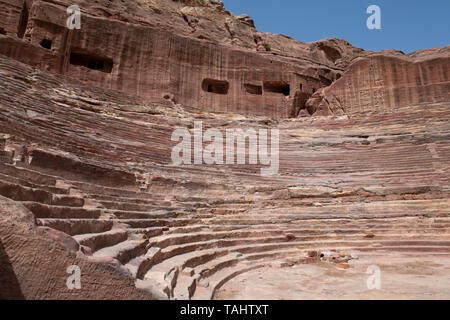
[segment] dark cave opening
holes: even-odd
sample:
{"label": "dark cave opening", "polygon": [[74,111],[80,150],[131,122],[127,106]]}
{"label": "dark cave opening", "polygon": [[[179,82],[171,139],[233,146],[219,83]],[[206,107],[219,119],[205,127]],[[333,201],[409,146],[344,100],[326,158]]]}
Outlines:
{"label": "dark cave opening", "polygon": [[290,96],[290,86],[287,82],[281,81],[268,81],[264,82],[264,92],[280,93],[286,96]]}
{"label": "dark cave opening", "polygon": [[113,63],[112,59],[102,57],[87,53],[79,52],[71,52],[70,59],[70,64],[74,65],[83,66],[92,70],[96,70],[107,73],[112,73]]}
{"label": "dark cave opening", "polygon": [[257,95],[262,95],[262,87],[261,85],[245,84],[244,83],[244,87],[247,93]]}
{"label": "dark cave opening", "polygon": [[28,23],[29,17],[29,11],[26,0],[24,2],[19,22],[17,35],[19,38],[23,38],[25,34]]}
{"label": "dark cave opening", "polygon": [[47,39],[43,39],[40,43],[40,46],[46,49],[50,50],[52,46],[52,41]]}
{"label": "dark cave opening", "polygon": [[229,81],[210,79],[204,79],[202,83],[202,89],[207,92],[212,93],[226,95],[224,94],[228,94],[229,86]]}

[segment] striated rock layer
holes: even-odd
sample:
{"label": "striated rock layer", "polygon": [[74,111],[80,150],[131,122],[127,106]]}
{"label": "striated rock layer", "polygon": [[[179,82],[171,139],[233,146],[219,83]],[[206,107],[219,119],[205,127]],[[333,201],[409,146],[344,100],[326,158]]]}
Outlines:
{"label": "striated rock layer", "polygon": [[[2,5],[6,7],[6,16],[0,23],[3,33],[0,37],[0,53],[47,71],[64,74],[82,81],[106,88],[150,98],[167,97],[193,110],[237,113],[287,118],[296,114],[305,101],[293,98],[299,95],[309,95],[321,87],[328,85],[339,76],[352,58],[359,55],[362,50],[352,47],[347,41],[332,39],[306,45],[287,38],[259,33],[251,24],[213,5],[203,6],[187,6],[183,3],[162,0],[150,2],[163,9],[155,11],[144,3],[130,1],[126,4],[117,0],[103,6],[87,1],[50,1],[10,0]],[[82,11],[82,24],[80,30],[66,28],[66,8],[73,4],[79,4]],[[262,47],[264,52],[256,51]]]}
{"label": "striated rock layer", "polygon": [[[219,290],[235,277],[262,268],[280,269],[292,265],[327,263],[351,270],[356,261],[385,254],[447,261],[450,253],[449,166],[450,158],[449,47],[426,50],[407,55],[393,51],[375,53],[362,51],[342,40],[330,39],[306,44],[278,35],[259,33],[248,16],[234,17],[219,2],[175,1],[75,1],[82,9],[82,30],[65,29],[66,1],[29,1],[9,0],[1,2],[0,36],[0,250],[2,278],[1,298],[53,299],[206,299],[221,297]],[[204,129],[280,129],[280,168],[274,177],[261,177],[259,165],[173,165],[171,133],[177,128],[193,129],[195,121],[202,121]],[[81,290],[69,290],[66,285],[68,266],[77,265],[81,270]]]}
{"label": "striated rock layer", "polygon": [[444,47],[421,54],[417,52],[407,56],[385,55],[381,54],[373,55],[368,58],[359,58],[350,66],[342,78],[331,85],[314,94],[306,104],[305,108],[310,114],[323,115],[344,115],[362,117],[369,112],[389,112],[401,107],[420,104],[442,102],[448,102],[450,98],[450,84],[449,80],[450,64],[450,47]]}

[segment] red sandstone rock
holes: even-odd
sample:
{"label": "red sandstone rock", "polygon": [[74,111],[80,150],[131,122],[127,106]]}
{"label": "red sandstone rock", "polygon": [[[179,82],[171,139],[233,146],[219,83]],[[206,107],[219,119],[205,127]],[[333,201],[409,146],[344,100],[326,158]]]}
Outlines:
{"label": "red sandstone rock", "polygon": [[308,251],[308,257],[312,257],[310,258],[317,257],[319,255],[317,251]]}
{"label": "red sandstone rock", "polygon": [[[365,256],[382,252],[449,255],[449,198],[447,165],[449,158],[449,47],[424,50],[406,55],[394,50],[377,53],[362,51],[344,40],[327,39],[305,44],[284,36],[258,32],[249,16],[232,16],[219,1],[110,1],[104,2],[7,0],[0,12],[0,196],[0,247],[2,287],[1,298],[53,299],[178,298],[210,299],[231,277],[272,264],[283,266],[317,262],[318,258],[348,269],[348,261],[355,258],[344,253],[363,251]],[[264,179],[255,166],[174,166],[171,161],[171,134],[176,127],[190,128],[200,118],[208,128],[259,128],[280,130],[280,167],[277,175]],[[83,273],[83,286],[80,292],[68,291],[65,285],[67,264],[79,264]],[[81,30],[68,31],[65,27],[66,6],[79,3],[83,16]]]}
{"label": "red sandstone rock", "polygon": [[338,267],[336,268],[343,269],[349,269],[350,267],[351,266],[347,263],[340,263],[336,265]]}
{"label": "red sandstone rock", "polygon": [[[199,6],[192,2],[187,5],[161,1],[138,4],[132,1],[125,3],[113,0],[109,8],[94,6],[89,2],[78,0],[69,4],[80,4],[83,16],[83,28],[71,31],[66,28],[66,6],[43,1],[32,1],[12,0],[8,3],[9,13],[0,23],[6,34],[0,37],[0,53],[44,70],[65,75],[95,85],[149,98],[160,98],[162,92],[172,95],[175,101],[194,110],[229,112],[285,118],[295,116],[304,103],[304,96],[334,81],[351,59],[361,54],[361,50],[353,48],[348,42],[330,39],[311,44],[303,44],[283,36],[258,33],[254,28],[252,21],[247,15],[235,17],[215,4]],[[227,90],[209,89],[207,79],[226,82]],[[261,54],[254,51],[256,38],[258,43],[270,45],[271,54]],[[22,21],[24,33],[17,36],[16,31]],[[258,90],[248,89],[247,85],[251,85]],[[186,33],[187,28],[192,28],[192,33]],[[102,67],[93,70],[93,65]],[[153,11],[156,6],[160,12]]]}
{"label": "red sandstone rock", "polygon": [[[82,254],[77,254],[78,244],[70,237],[54,229],[35,227],[33,215],[21,205],[0,196],[0,248],[2,288],[0,292],[1,299],[147,299],[152,298],[151,294],[137,290],[133,287],[131,279],[119,269],[110,266],[94,263]],[[81,275],[82,285],[81,290],[69,290],[66,286],[66,280],[69,276],[65,270],[72,265],[78,265],[82,271]]]}
{"label": "red sandstone rock", "polygon": [[370,113],[389,112],[405,106],[428,103],[436,103],[449,101],[450,85],[448,75],[450,71],[450,46],[429,51],[427,56],[414,54],[399,56],[382,54],[375,54],[365,58],[356,59],[341,78],[330,86],[322,89],[315,93],[307,102],[305,107],[311,115],[347,115],[351,117],[363,117]]}
{"label": "red sandstone rock", "polygon": [[287,240],[290,241],[294,240],[296,237],[294,234],[290,233],[289,233],[285,235]]}

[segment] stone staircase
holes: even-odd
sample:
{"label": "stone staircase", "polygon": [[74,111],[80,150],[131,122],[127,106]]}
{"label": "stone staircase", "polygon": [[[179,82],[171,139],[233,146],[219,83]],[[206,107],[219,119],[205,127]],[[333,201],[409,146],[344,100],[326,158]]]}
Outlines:
{"label": "stone staircase", "polygon": [[[52,228],[68,234],[80,244],[82,253],[100,263],[112,261],[135,278],[135,286],[171,299],[210,299],[227,281],[240,274],[269,265],[312,263],[318,260],[309,256],[309,251],[375,254],[386,252],[415,255],[450,255],[450,188],[448,183],[450,159],[448,104],[419,105],[397,110],[389,114],[370,113],[362,120],[343,118],[311,118],[280,122],[280,173],[272,178],[262,178],[255,166],[174,166],[170,164],[170,136],[176,126],[186,127],[200,117],[211,128],[270,127],[259,120],[185,113],[163,108],[143,111],[136,97],[117,95],[99,88],[93,89],[60,77],[39,73],[19,64],[10,65],[0,57],[0,95],[15,96],[27,90],[26,108],[39,116],[31,118],[24,114],[22,100],[4,98],[0,107],[0,129],[8,135],[0,135],[0,195],[21,203],[34,214],[37,225]],[[98,98],[93,106],[83,99],[88,95]],[[12,72],[23,76],[13,78]]]}
{"label": "stone staircase", "polygon": [[[358,202],[340,204],[323,202],[321,206],[309,206],[300,200],[284,201],[267,199],[257,204],[225,203],[215,206],[213,210],[200,205],[195,209],[184,211],[185,203],[163,200],[163,195],[154,195],[146,200],[139,190],[130,198],[130,190],[121,198],[119,189],[98,187],[99,194],[89,193],[95,186],[85,183],[77,185],[77,193],[84,197],[70,195],[74,188],[61,188],[56,186],[61,177],[47,175],[31,167],[19,167],[3,162],[0,166],[1,183],[0,194],[20,202],[34,214],[38,225],[53,228],[71,235],[82,247],[84,253],[98,259],[115,259],[136,278],[136,287],[156,289],[171,299],[209,299],[214,297],[214,293],[230,279],[247,271],[285,261],[300,263],[311,262],[307,254],[309,250],[349,252],[398,252],[417,255],[423,254],[450,255],[450,218],[448,210],[449,200],[445,199],[388,201],[396,210],[389,211],[386,206],[377,207],[383,201],[364,203],[366,214],[361,213],[362,204]],[[85,203],[95,202],[100,206],[94,209]],[[74,185],[74,181],[64,180],[64,185]],[[408,214],[397,214],[408,210]],[[81,186],[88,186],[84,191]]]}

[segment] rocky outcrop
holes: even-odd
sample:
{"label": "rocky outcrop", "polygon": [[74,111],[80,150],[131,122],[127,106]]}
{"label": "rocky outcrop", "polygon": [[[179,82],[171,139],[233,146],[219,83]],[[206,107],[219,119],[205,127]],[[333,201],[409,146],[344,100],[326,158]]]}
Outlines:
{"label": "rocky outcrop", "polygon": [[[80,245],[72,238],[66,234],[57,230],[42,226],[36,226],[34,215],[23,206],[13,201],[0,196],[0,275],[2,286],[0,293],[0,299],[141,299],[149,299],[162,298],[148,292],[135,289],[132,279],[112,260],[99,263],[84,255],[80,250]],[[72,265],[78,266],[81,271],[81,290],[70,290],[67,286],[67,279],[73,274],[66,271]]]}
{"label": "rocky outcrop", "polygon": [[309,101],[304,106],[310,115],[347,115],[353,117],[363,117],[370,113],[381,113],[390,112],[405,106],[443,102],[450,101],[450,46],[433,50],[429,50],[425,56],[419,53],[408,55],[396,55],[374,54],[369,57],[356,59],[340,79],[328,87],[323,88],[313,95]]}
{"label": "rocky outcrop", "polygon": [[[62,74],[104,88],[140,96],[150,101],[164,97],[195,111],[227,112],[281,118],[310,114],[319,110],[318,115],[345,113],[340,105],[350,98],[349,107],[361,101],[364,108],[386,104],[388,108],[415,101],[404,100],[409,93],[401,88],[391,93],[385,90],[394,90],[394,86],[418,86],[424,93],[415,93],[415,97],[427,95],[432,100],[440,101],[448,88],[448,48],[416,55],[432,61],[414,63],[415,55],[405,56],[395,50],[376,54],[355,48],[344,40],[326,39],[312,43],[300,43],[286,36],[261,33],[255,29],[253,20],[247,15],[235,16],[225,10],[220,2],[133,1],[125,3],[114,1],[105,6],[79,0],[73,3],[35,0],[10,0],[6,5],[5,17],[0,24],[0,53],[43,70]],[[327,106],[329,99],[316,96],[306,106],[299,97],[308,96],[338,80],[351,64],[347,77],[332,87],[342,92],[331,96],[333,106]],[[66,8],[72,4],[78,4],[82,11],[82,26],[80,30],[66,29]],[[441,72],[437,78],[428,75],[428,65],[435,65]],[[375,88],[373,97],[369,97],[367,91]],[[440,85],[434,93],[435,82]],[[355,58],[369,56],[368,60]],[[403,76],[407,82],[400,81]]]}
{"label": "rocky outcrop", "polygon": [[[210,299],[229,279],[264,266],[280,266],[315,262],[318,257],[310,257],[309,251],[355,253],[359,256],[371,256],[384,252],[420,256],[449,254],[449,204],[448,171],[444,165],[448,160],[449,123],[448,102],[412,105],[380,113],[368,113],[363,117],[309,117],[275,122],[269,119],[204,113],[191,113],[170,103],[143,104],[140,98],[86,85],[77,81],[39,71],[7,58],[0,58],[0,126],[3,132],[0,141],[8,160],[0,164],[0,194],[23,205],[4,200],[2,229],[1,233],[4,250],[2,262],[10,284],[6,297],[45,298],[145,298]],[[278,128],[280,132],[280,171],[271,178],[262,178],[258,167],[248,165],[226,166],[174,166],[170,158],[172,132],[176,127],[191,128],[196,120],[203,121],[205,128]],[[100,291],[69,291],[64,287],[68,263],[81,266],[83,287],[110,285]],[[16,230],[23,224],[15,212],[27,217],[27,232]],[[142,296],[130,286],[132,282],[151,296]]]}
{"label": "rocky outcrop", "polygon": [[[233,16],[220,1],[147,1],[73,1],[3,0],[0,23],[0,238],[1,298],[52,299],[211,299],[232,278],[262,267],[280,268],[322,261],[347,271],[357,258],[389,254],[434,258],[450,255],[449,176],[449,112],[448,47],[425,50],[406,55],[393,50],[377,53],[362,51],[343,40],[327,39],[305,44],[284,36],[258,32],[249,16]],[[261,165],[176,165],[171,158],[171,150],[177,143],[170,138],[176,127],[193,131],[195,121],[202,121],[204,129],[279,129],[279,172],[272,177],[261,177]],[[69,31],[65,26],[67,5],[77,3],[82,11],[82,29]],[[81,290],[66,287],[67,268],[73,264],[81,268]]]}
{"label": "rocky outcrop", "polygon": [[[184,3],[167,1],[129,2],[112,1],[108,6],[98,6],[86,1],[59,2],[12,0],[4,4],[8,8],[6,17],[0,23],[3,33],[0,37],[0,53],[46,71],[62,74],[98,86],[140,96],[149,99],[172,95],[173,100],[192,110],[236,113],[285,118],[297,113],[299,108],[295,103],[295,94],[308,94],[333,82],[353,58],[361,54],[362,50],[354,48],[346,41],[330,39],[311,44],[301,43],[285,37],[257,32],[248,16],[235,16],[227,12],[219,4],[192,5],[196,2]],[[72,4],[79,4],[82,11],[82,28],[71,30],[66,28],[66,8]],[[215,86],[213,82],[220,82],[222,86]]]}

